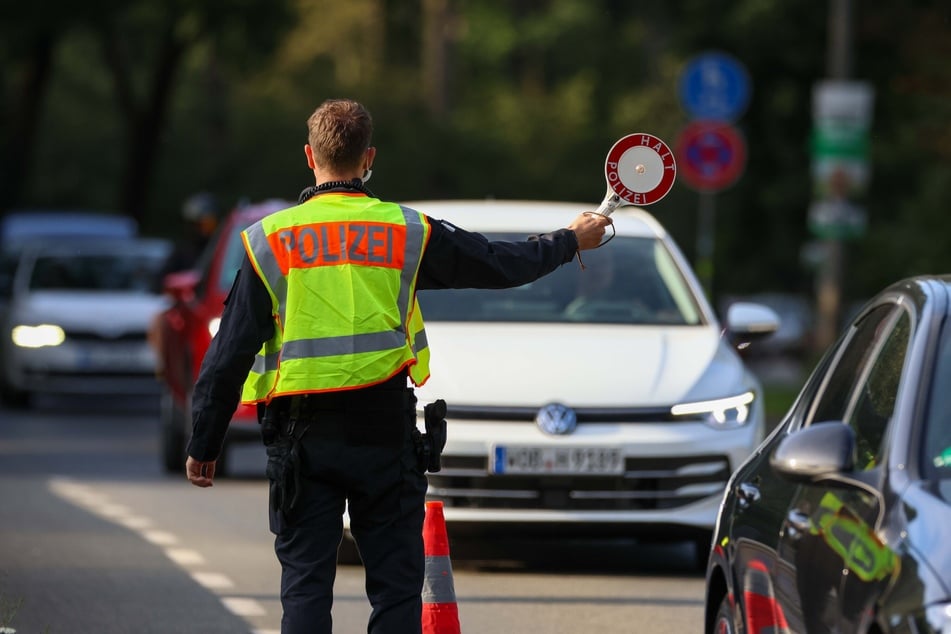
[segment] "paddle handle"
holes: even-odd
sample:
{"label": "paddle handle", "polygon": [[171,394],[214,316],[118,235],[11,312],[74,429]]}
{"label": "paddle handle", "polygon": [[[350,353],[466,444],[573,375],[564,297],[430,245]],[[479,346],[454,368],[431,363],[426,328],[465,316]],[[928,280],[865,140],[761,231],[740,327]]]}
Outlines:
{"label": "paddle handle", "polygon": [[610,216],[616,209],[626,203],[614,191],[609,188],[603,200],[598,208],[597,207],[596,213],[606,216]]}

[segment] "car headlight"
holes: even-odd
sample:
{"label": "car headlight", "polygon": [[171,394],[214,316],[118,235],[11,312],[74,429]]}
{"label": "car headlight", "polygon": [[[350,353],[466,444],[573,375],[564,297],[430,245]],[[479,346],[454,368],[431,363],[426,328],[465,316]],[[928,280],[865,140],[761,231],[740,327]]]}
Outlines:
{"label": "car headlight", "polygon": [[951,603],[943,602],[924,607],[924,612],[909,616],[909,620],[913,621],[913,628],[909,631],[919,632],[922,634],[946,634],[951,632]]}
{"label": "car headlight", "polygon": [[724,398],[702,401],[683,403],[672,406],[671,413],[675,416],[698,416],[709,426],[716,429],[731,429],[743,426],[748,422],[752,403],[755,399],[755,395],[752,390],[738,395]]}
{"label": "car headlight", "polygon": [[16,346],[27,348],[37,348],[49,346],[57,346],[61,344],[65,341],[65,334],[62,328],[58,325],[46,324],[35,325],[37,326],[19,325],[14,327],[11,332],[12,341]]}
{"label": "car headlight", "polygon": [[209,320],[207,328],[210,335],[213,339],[215,337],[219,329],[221,320],[220,317],[216,317]]}

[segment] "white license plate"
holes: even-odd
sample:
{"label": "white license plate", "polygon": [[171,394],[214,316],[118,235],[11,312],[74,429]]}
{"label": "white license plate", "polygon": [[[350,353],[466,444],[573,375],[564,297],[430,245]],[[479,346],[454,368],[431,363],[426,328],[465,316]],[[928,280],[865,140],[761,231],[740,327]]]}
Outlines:
{"label": "white license plate", "polygon": [[623,472],[624,466],[620,448],[587,447],[537,446],[494,446],[490,458],[491,473],[496,474],[618,474]]}
{"label": "white license plate", "polygon": [[77,362],[80,368],[100,370],[138,370],[146,366],[146,357],[141,347],[126,346],[106,347],[90,347],[82,348],[78,353]]}

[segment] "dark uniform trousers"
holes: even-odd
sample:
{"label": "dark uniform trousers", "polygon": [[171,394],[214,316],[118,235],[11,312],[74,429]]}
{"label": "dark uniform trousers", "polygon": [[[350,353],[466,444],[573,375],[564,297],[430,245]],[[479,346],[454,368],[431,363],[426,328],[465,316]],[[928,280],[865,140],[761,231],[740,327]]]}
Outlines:
{"label": "dark uniform trousers", "polygon": [[372,608],[367,631],[372,634],[421,634],[421,594],[425,570],[422,531],[425,508],[426,478],[418,462],[412,434],[416,424],[415,397],[402,374],[381,385],[359,390],[289,397],[295,435],[300,437],[297,499],[288,513],[270,506],[270,527],[275,536],[275,552],[282,566],[281,597],[283,607],[282,634],[322,634],[332,632],[331,612],[338,546],[343,536],[342,513],[348,508],[351,530],[365,567],[367,596]]}

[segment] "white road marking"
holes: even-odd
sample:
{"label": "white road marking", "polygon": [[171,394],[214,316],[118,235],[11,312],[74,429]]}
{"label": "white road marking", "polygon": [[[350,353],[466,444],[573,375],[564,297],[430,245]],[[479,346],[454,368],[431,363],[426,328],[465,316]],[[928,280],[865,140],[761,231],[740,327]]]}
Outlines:
{"label": "white road marking", "polygon": [[120,520],[125,517],[130,517],[132,514],[131,510],[126,506],[118,504],[114,504],[106,502],[95,507],[94,510],[99,514],[105,517]]}
{"label": "white road marking", "polygon": [[[201,566],[205,564],[205,558],[197,551],[184,548],[170,548],[179,543],[179,538],[171,532],[154,529],[152,520],[148,517],[134,514],[133,510],[126,506],[112,502],[109,497],[94,490],[89,486],[75,482],[65,477],[54,477],[49,479],[49,488],[57,496],[113,522],[137,532],[143,539],[160,546],[168,546],[164,550],[165,555],[172,561],[186,570],[197,583],[213,591],[234,588],[234,582],[224,574],[214,572],[190,570],[189,566]],[[263,605],[256,600],[239,597],[220,596],[220,600],[226,609],[239,617],[254,617],[265,616],[267,612]],[[251,634],[279,634],[279,630],[265,629],[253,629]]]}
{"label": "white road marking", "polygon": [[191,572],[192,578],[200,584],[209,589],[216,589],[233,588],[234,584],[232,580],[224,574],[212,572]]}
{"label": "white road marking", "polygon": [[168,546],[178,543],[178,538],[170,532],[158,530],[146,530],[141,533],[146,540],[154,544]]}
{"label": "white road marking", "polygon": [[255,616],[262,616],[266,614],[265,610],[257,600],[235,597],[221,597],[221,601],[228,610],[237,615],[242,617]]}
{"label": "white road marking", "polygon": [[201,565],[205,563],[205,559],[199,552],[190,549],[172,548],[167,548],[164,553],[177,564],[183,567],[191,565]]}
{"label": "white road marking", "polygon": [[119,523],[128,528],[135,530],[139,530],[151,527],[153,523],[152,520],[146,517],[134,515],[117,519]]}

